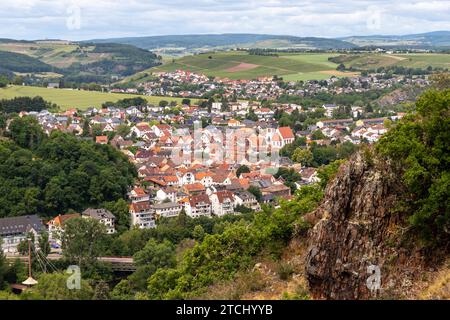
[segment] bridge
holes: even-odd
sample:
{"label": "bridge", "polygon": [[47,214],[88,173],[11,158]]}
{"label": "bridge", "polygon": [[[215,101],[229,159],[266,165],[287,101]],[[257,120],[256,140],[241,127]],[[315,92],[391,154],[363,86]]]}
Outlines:
{"label": "bridge", "polygon": [[[134,272],[136,269],[133,258],[131,257],[99,257],[98,260],[105,263],[110,264],[113,271],[120,272]],[[28,264],[28,256],[14,255],[6,255],[7,260],[13,261],[14,260],[19,259],[24,262]],[[49,254],[47,257],[48,260],[53,261],[59,260],[63,258],[63,256],[59,254]]]}

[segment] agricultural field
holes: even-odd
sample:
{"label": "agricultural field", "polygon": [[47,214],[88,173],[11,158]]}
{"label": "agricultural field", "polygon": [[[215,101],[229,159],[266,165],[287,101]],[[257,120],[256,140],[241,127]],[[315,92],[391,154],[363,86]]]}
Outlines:
{"label": "agricultural field", "polygon": [[356,69],[363,70],[375,69],[380,67],[395,66],[393,65],[414,68],[421,68],[425,69],[429,66],[441,68],[450,68],[450,54],[428,53],[412,53],[408,54],[366,54],[342,55],[335,58],[335,62],[343,63],[348,68],[352,67]]}
{"label": "agricultural field", "polygon": [[276,75],[291,81],[321,79],[327,79],[333,75],[338,76],[351,76],[356,73],[343,73],[336,70],[337,64],[329,61],[327,58],[337,56],[337,54],[329,53],[302,53],[296,54],[280,53],[278,57],[257,55],[251,55],[246,52],[240,51],[223,52],[200,54],[167,61],[164,65],[153,68],[149,70],[150,72],[173,71],[181,69],[222,78],[239,79],[254,79],[259,77],[263,77]]}
{"label": "agricultural field", "polygon": [[66,68],[77,62],[82,64],[93,63],[107,57],[105,55],[101,56],[102,55],[91,52],[96,46],[89,46],[82,48],[78,45],[60,41],[62,42],[22,42],[0,43],[0,50],[3,51],[13,52],[23,54],[40,60],[43,62],[58,68]]}
{"label": "agricultural field", "polygon": [[[0,99],[10,99],[21,96],[27,96],[31,97],[40,96],[46,100],[60,106],[62,110],[73,108],[77,108],[83,110],[89,107],[100,107],[105,102],[110,101],[115,102],[121,99],[139,97],[145,98],[149,103],[158,104],[161,100],[181,102],[181,98],[164,97],[154,96],[147,96],[127,94],[109,93],[104,93],[93,91],[74,90],[66,89],[52,89],[39,87],[23,86],[8,86],[10,87],[0,89]],[[197,100],[193,100],[194,104]]]}

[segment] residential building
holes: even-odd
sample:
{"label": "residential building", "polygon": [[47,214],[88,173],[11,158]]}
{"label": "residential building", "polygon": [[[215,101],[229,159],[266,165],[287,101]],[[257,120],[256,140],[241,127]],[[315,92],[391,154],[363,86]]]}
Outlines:
{"label": "residential building", "polygon": [[202,216],[211,216],[212,211],[211,202],[209,198],[206,194],[201,194],[194,196],[190,197],[188,201],[185,202],[185,210],[187,215],[193,218],[199,217]]}
{"label": "residential building", "polygon": [[175,217],[179,215],[183,208],[183,205],[176,203],[172,202],[168,202],[166,203],[154,204],[152,207],[154,212],[154,216],[157,218],[163,217],[166,218]]}
{"label": "residential building", "polygon": [[95,219],[101,223],[101,224],[105,225],[107,229],[107,233],[110,234],[115,233],[115,216],[109,211],[105,209],[101,208],[97,209],[89,208],[82,213],[82,217],[85,218],[90,218]]}
{"label": "residential building", "polygon": [[0,219],[0,237],[2,241],[1,246],[2,249],[5,254],[17,254],[18,252],[17,245],[22,241],[27,239],[29,233],[32,233],[34,235],[35,243],[36,245],[38,240],[41,233],[45,231],[45,227],[42,222],[40,218],[36,215],[29,215],[25,216],[13,217],[4,218]]}
{"label": "residential building", "polygon": [[141,229],[155,228],[156,226],[154,215],[154,211],[152,207],[149,202],[142,202],[138,203],[132,203],[129,207],[129,211],[131,218],[131,225],[136,226]]}

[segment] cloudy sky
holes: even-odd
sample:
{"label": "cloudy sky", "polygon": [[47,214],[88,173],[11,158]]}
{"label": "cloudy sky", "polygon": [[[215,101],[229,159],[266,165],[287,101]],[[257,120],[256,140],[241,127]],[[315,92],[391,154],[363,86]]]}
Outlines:
{"label": "cloudy sky", "polygon": [[439,30],[450,30],[450,0],[376,0],[372,1],[326,0],[303,1],[285,0],[128,0],[1,0],[0,13],[0,38],[33,39],[56,38],[60,39],[81,40],[97,38],[177,34],[236,33],[255,33],[284,34],[300,36],[313,36],[334,37],[354,35],[418,33]]}

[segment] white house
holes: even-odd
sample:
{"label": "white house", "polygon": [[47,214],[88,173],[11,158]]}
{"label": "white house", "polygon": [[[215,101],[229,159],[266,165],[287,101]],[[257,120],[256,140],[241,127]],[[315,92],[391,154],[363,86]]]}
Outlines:
{"label": "white house", "polygon": [[82,213],[82,217],[85,218],[90,218],[98,220],[101,223],[106,226],[107,230],[107,233],[110,234],[115,233],[115,216],[109,211],[105,209],[99,208],[101,209],[96,209],[88,208]]}
{"label": "white house", "polygon": [[233,194],[229,191],[219,191],[217,192],[212,194],[210,197],[212,208],[213,213],[218,216],[222,216],[226,214],[233,214],[234,212],[234,198]]}
{"label": "white house", "polygon": [[209,198],[206,194],[198,194],[200,195],[193,196],[188,200],[190,201],[185,202],[185,210],[187,215],[193,218],[199,217],[202,216],[211,216],[212,210],[211,206],[211,202]]}
{"label": "white house", "polygon": [[140,203],[132,203],[129,207],[129,211],[131,219],[131,225],[139,227],[141,229],[155,228],[156,226],[154,215],[154,211],[149,202],[142,202]]}
{"label": "white house", "polygon": [[154,204],[152,207],[156,218],[165,217],[163,218],[175,217],[179,215],[183,208],[183,205],[177,203],[171,202],[166,203]]}

